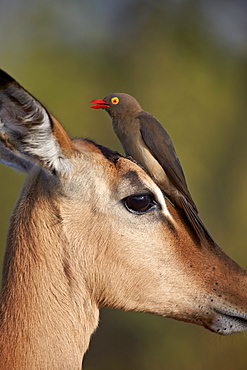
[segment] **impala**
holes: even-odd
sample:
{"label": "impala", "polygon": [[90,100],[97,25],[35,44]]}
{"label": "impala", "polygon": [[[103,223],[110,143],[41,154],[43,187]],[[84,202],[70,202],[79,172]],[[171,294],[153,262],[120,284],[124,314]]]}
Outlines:
{"label": "impala", "polygon": [[0,157],[2,163],[27,173],[26,181],[11,217],[3,266],[0,327],[1,335],[0,370],[67,369],[81,369],[83,356],[88,347],[91,335],[97,327],[100,307],[107,306],[129,310],[147,312],[200,325],[218,334],[229,334],[247,330],[247,272],[231,259],[209,238],[202,246],[190,226],[178,210],[164,196],[161,190],[138,164],[106,148],[84,139],[71,140],[57,120],[33,97],[5,72],[0,71]]}

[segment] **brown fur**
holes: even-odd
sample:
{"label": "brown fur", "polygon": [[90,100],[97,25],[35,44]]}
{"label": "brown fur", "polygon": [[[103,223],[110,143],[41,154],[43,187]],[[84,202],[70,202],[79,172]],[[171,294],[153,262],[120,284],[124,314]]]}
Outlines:
{"label": "brown fur", "polygon": [[[99,310],[102,305],[130,310],[147,312],[201,325],[220,334],[229,334],[247,329],[247,273],[227,256],[213,242],[199,246],[193,238],[193,233],[186,225],[181,215],[163,196],[161,191],[149,176],[135,163],[91,142],[78,139],[72,142],[56,120],[55,120],[50,135],[55,135],[57,151],[65,156],[55,163],[55,172],[40,157],[37,165],[35,152],[21,160],[31,164],[22,166],[28,175],[10,221],[3,271],[3,282],[0,309],[0,370],[80,369],[84,353],[88,347],[91,335],[97,326]],[[158,205],[154,209],[141,215],[131,213],[124,205],[124,199],[134,194],[141,194],[145,192],[152,193]],[[4,161],[18,162],[22,156],[20,147],[13,140],[14,156],[10,147],[3,149],[0,145],[0,155]],[[56,166],[62,166],[62,161],[69,161],[66,172],[58,172]]]}
{"label": "brown fur", "polygon": [[50,115],[52,119],[52,125],[53,123],[52,130],[53,134],[58,142],[59,142],[61,150],[63,153],[63,154],[68,156],[69,157],[73,154],[74,150],[74,147],[71,141],[65,132],[63,128],[59,123],[56,118],[51,115]]}

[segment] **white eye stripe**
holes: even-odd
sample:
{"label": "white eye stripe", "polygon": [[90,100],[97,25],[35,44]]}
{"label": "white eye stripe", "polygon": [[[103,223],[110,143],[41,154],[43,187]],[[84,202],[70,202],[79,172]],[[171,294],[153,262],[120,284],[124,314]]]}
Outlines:
{"label": "white eye stripe", "polygon": [[167,206],[165,198],[162,191],[158,188],[156,188],[155,191],[156,199],[160,205],[163,213],[165,217],[170,218],[168,219],[173,220],[173,218],[170,213]]}

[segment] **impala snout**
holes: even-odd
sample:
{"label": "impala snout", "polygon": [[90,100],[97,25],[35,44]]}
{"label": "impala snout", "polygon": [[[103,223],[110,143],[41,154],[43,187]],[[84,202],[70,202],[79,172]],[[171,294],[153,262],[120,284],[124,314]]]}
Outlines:
{"label": "impala snout", "polygon": [[216,317],[209,328],[212,331],[222,335],[226,335],[240,332],[246,330],[247,330],[247,314],[245,313],[241,313],[234,310],[230,310],[226,312],[221,312],[215,311],[216,315]]}

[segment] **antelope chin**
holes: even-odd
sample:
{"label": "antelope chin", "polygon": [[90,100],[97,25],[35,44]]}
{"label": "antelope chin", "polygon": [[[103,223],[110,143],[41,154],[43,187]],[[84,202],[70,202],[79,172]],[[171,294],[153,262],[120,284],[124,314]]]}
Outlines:
{"label": "antelope chin", "polygon": [[238,313],[233,311],[231,312],[230,310],[226,312],[217,310],[213,310],[215,311],[217,315],[215,319],[213,321],[209,328],[212,331],[221,335],[227,335],[241,332],[245,330],[247,330],[247,315],[245,314]]}

